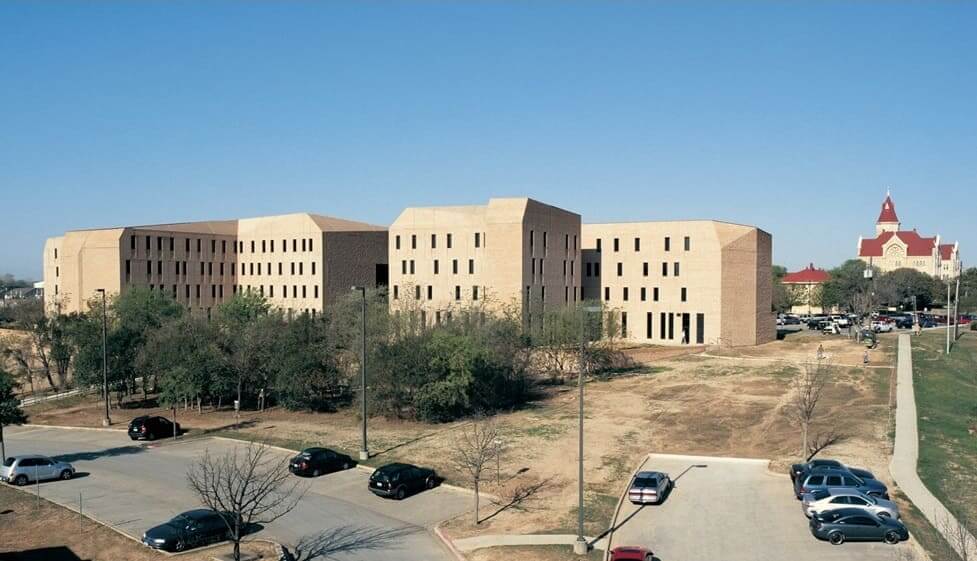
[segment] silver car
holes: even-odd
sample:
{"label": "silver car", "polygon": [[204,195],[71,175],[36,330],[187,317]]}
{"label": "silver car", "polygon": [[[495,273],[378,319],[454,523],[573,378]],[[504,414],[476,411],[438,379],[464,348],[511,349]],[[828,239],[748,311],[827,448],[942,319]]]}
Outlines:
{"label": "silver car", "polygon": [[895,519],[900,519],[898,505],[892,501],[868,495],[849,488],[828,488],[826,489],[818,489],[804,495],[802,499],[802,509],[809,518],[815,514],[843,508],[862,508],[882,517],[889,517]]}
{"label": "silver car", "polygon": [[37,455],[23,455],[6,458],[0,470],[0,481],[20,485],[25,485],[31,482],[58,479],[69,480],[75,475],[75,469],[71,464],[57,461],[45,456]]}
{"label": "silver car", "polygon": [[672,485],[672,481],[667,473],[652,471],[641,471],[635,475],[629,487],[628,496],[629,500],[634,504],[660,504],[664,499]]}

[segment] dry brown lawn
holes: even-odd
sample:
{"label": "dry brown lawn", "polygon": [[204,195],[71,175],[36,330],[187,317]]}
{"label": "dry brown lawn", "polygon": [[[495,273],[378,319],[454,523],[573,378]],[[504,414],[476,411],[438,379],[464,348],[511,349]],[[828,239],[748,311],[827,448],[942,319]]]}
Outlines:
{"label": "dry brown lawn", "polygon": [[[588,532],[597,533],[608,525],[619,495],[634,466],[649,452],[770,458],[773,469],[782,470],[799,456],[800,432],[783,414],[788,387],[798,362],[813,360],[818,344],[823,344],[831,363],[838,365],[813,432],[829,424],[829,419],[844,419],[845,441],[829,449],[828,455],[870,469],[884,479],[890,450],[890,381],[894,370],[881,364],[891,360],[891,339],[883,339],[880,349],[872,352],[872,368],[861,367],[862,347],[844,338],[805,333],[748,350],[701,353],[702,349],[667,349],[648,347],[627,350],[634,359],[646,366],[642,372],[586,384],[586,454]],[[540,491],[517,508],[506,509],[472,529],[469,515],[448,522],[445,527],[455,537],[477,533],[575,533],[577,434],[576,386],[546,386],[544,398],[520,410],[497,416],[507,446],[500,470],[501,485],[496,485],[495,465],[488,472],[487,492],[506,496],[513,487],[531,482],[546,482]],[[180,410],[178,420],[193,433],[233,434],[294,448],[319,444],[355,453],[359,448],[358,418],[352,409],[332,414],[297,413],[274,409],[261,413],[244,412],[239,422],[231,412],[205,411],[201,414]],[[455,433],[464,422],[435,425],[370,418],[371,464],[403,460],[434,467],[452,483],[467,484],[450,458]],[[59,404],[42,404],[29,410],[33,423],[100,427],[99,403],[86,398]],[[168,412],[150,408],[113,410],[113,418],[119,425],[136,415]],[[499,509],[483,503],[483,519]]]}
{"label": "dry brown lawn", "polygon": [[[162,561],[171,557],[150,549],[137,542],[65,508],[42,499],[38,503],[34,496],[0,484],[0,558],[12,561],[69,561],[76,558],[87,561]],[[230,552],[232,547],[226,545],[188,554],[174,558],[183,561],[208,561],[215,556]],[[273,546],[265,542],[252,542],[241,546],[243,551],[259,554],[265,559],[277,559]]]}

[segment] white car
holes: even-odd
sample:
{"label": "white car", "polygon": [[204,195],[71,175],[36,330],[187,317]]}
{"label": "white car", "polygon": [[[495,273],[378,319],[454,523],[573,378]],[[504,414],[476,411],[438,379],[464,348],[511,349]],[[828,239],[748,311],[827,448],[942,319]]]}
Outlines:
{"label": "white car", "polygon": [[893,331],[893,324],[888,322],[880,321],[873,321],[871,325],[873,331],[877,333],[885,333]]}
{"label": "white car", "polygon": [[806,516],[810,517],[818,513],[844,508],[862,508],[882,517],[900,518],[898,505],[892,501],[867,495],[848,488],[830,488],[815,490],[802,496],[802,506]]}

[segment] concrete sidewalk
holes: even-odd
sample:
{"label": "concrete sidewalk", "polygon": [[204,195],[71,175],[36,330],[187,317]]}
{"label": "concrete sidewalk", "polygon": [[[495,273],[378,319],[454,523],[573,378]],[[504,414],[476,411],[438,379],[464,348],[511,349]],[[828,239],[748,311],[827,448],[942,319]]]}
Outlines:
{"label": "concrete sidewalk", "polygon": [[[573,545],[576,540],[577,535],[551,534],[528,534],[524,535],[489,535],[453,540],[454,546],[461,551],[466,552],[488,547],[509,546]],[[605,540],[600,540],[593,544],[593,548],[603,550],[606,546]],[[592,542],[592,537],[586,537],[588,543]]]}
{"label": "concrete sidewalk", "polygon": [[957,520],[946,508],[924,485],[917,474],[918,446],[917,413],[913,383],[913,372],[910,334],[901,334],[898,340],[896,433],[894,451],[890,466],[890,473],[900,488],[937,530],[941,532],[950,544],[963,559],[977,559],[977,541],[968,531],[969,545],[967,553],[960,552],[965,540],[949,538],[946,527],[957,529]]}

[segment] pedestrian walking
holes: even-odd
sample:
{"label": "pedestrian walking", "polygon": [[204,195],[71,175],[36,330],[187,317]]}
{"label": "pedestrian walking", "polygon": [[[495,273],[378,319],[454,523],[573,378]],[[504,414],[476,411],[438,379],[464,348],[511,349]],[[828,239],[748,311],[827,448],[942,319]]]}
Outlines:
{"label": "pedestrian walking", "polygon": [[823,344],[819,344],[819,348],[818,346],[816,357],[817,355],[817,360],[822,360],[824,357],[824,353]]}

